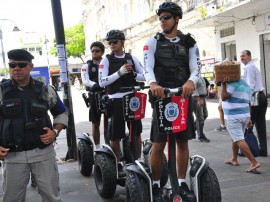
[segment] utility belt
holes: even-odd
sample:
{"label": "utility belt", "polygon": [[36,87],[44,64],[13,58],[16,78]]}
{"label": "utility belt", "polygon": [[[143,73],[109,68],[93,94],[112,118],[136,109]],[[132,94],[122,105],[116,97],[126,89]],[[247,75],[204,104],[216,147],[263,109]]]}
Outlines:
{"label": "utility belt", "polygon": [[46,144],[46,145],[42,143],[41,143],[38,145],[31,144],[27,145],[18,145],[10,144],[6,146],[3,146],[3,147],[11,149],[8,151],[10,152],[19,152],[32,150],[37,148],[42,149],[48,146],[49,145],[51,144]]}

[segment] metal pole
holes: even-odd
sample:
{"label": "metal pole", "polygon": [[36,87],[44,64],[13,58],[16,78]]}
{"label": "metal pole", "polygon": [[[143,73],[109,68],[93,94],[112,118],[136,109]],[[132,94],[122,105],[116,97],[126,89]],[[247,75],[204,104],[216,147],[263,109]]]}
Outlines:
{"label": "metal pole", "polygon": [[69,76],[68,72],[67,61],[65,45],[65,39],[63,22],[61,4],[60,0],[51,0],[52,10],[53,15],[55,32],[57,48],[58,57],[60,72],[60,80],[62,85],[63,101],[66,106],[68,110],[69,115],[69,119],[68,126],[66,131],[68,150],[66,157],[66,160],[71,159],[77,160],[77,148],[76,137],[74,119],[73,112],[72,101],[69,83]]}
{"label": "metal pole", "polygon": [[3,42],[3,33],[1,27],[0,30],[0,38],[1,44],[2,58],[4,67],[5,79],[7,75],[6,74],[6,65],[5,54]]}

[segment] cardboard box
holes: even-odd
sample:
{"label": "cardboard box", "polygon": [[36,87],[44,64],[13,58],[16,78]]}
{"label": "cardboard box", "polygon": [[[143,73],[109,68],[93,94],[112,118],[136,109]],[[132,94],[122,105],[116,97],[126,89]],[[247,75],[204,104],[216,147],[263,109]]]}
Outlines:
{"label": "cardboard box", "polygon": [[229,61],[225,61],[224,63],[218,64],[214,66],[215,76],[215,83],[217,83],[224,80],[225,77],[229,77],[229,82],[237,81],[240,80],[241,74],[241,72],[240,63],[236,62]]}

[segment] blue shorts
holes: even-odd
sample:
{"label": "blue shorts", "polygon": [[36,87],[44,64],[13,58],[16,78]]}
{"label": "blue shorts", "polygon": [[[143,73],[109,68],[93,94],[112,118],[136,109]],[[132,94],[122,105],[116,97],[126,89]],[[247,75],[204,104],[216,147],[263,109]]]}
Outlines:
{"label": "blue shorts", "polygon": [[227,129],[230,134],[233,141],[236,142],[244,139],[244,134],[246,126],[249,121],[250,117],[247,117],[243,118],[231,119],[227,120]]}

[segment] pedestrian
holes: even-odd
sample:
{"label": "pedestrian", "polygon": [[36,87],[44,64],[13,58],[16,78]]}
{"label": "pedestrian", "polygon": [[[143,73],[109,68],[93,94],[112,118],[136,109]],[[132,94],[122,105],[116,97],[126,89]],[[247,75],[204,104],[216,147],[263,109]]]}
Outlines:
{"label": "pedestrian", "polygon": [[253,172],[262,165],[258,162],[255,158],[251,152],[250,149],[245,140],[244,137],[245,128],[251,126],[250,115],[250,111],[249,106],[251,98],[251,91],[249,85],[241,78],[239,81],[228,83],[228,79],[225,79],[221,86],[221,93],[222,105],[224,112],[224,116],[227,122],[227,128],[231,136],[232,140],[232,158],[224,163],[235,166],[238,166],[239,164],[237,160],[238,150],[240,149],[244,155],[248,158],[251,163],[250,167],[245,172]]}
{"label": "pedestrian", "polygon": [[207,98],[210,99],[216,99],[217,97],[217,92],[215,90],[215,85],[214,84],[210,84],[208,89],[208,93]]}
{"label": "pedestrian", "polygon": [[[164,2],[159,7],[156,12],[159,17],[162,32],[155,35],[157,36],[148,39],[144,47],[144,71],[146,80],[150,86],[150,98],[152,105],[155,100],[164,98],[164,88],[166,87],[171,88],[182,87],[183,89],[181,96],[192,99],[192,95],[196,85],[200,77],[200,71],[201,65],[199,55],[199,51],[195,41],[190,34],[184,34],[179,30],[177,30],[178,23],[182,17],[182,10],[180,6],[172,2]],[[178,191],[183,200],[188,201],[194,201],[195,197],[194,193],[190,191],[185,181],[189,158],[188,140],[192,139],[194,134],[193,105],[191,101],[189,104],[188,117],[188,130],[176,134],[177,150],[177,170],[179,186]],[[153,110],[153,118],[151,128],[151,133],[150,138],[153,143],[150,161],[152,172],[153,186],[152,188],[154,201],[162,201],[160,185],[160,175],[163,164],[163,153],[166,143],[166,134],[158,134],[158,130],[155,110]]]}
{"label": "pedestrian", "polygon": [[260,156],[265,157],[269,156],[268,155],[267,146],[266,125],[266,118],[265,118],[268,102],[267,103],[267,98],[264,92],[264,89],[262,81],[262,77],[260,71],[252,61],[252,58],[251,53],[249,50],[245,50],[241,52],[241,61],[245,66],[244,74],[243,79],[247,82],[250,87],[252,91],[254,103],[259,103],[257,104],[252,104],[251,107],[251,120],[253,124],[256,128],[257,134],[259,141],[260,152]]}
{"label": "pedestrian", "polygon": [[195,128],[197,132],[198,138],[201,142],[209,143],[210,141],[205,135],[203,131],[204,127],[204,123],[208,116],[208,112],[206,102],[207,88],[205,80],[206,79],[201,77],[198,82],[196,88],[196,90],[193,96],[194,96],[194,100],[193,98],[194,104],[194,113],[196,117],[195,124]]}
{"label": "pedestrian", "polygon": [[97,104],[95,98],[95,92],[102,91],[105,89],[101,88],[98,83],[98,71],[99,65],[105,50],[105,46],[101,42],[97,41],[91,44],[90,48],[92,55],[92,60],[88,60],[86,64],[84,64],[81,70],[81,76],[83,84],[89,92],[89,121],[92,122],[92,132],[95,145],[96,149],[100,148],[100,126],[101,114],[97,109]]}
{"label": "pedestrian", "polygon": [[[110,145],[116,155],[118,163],[120,160],[120,140],[125,137],[125,123],[123,113],[123,108],[122,97],[132,92],[130,91],[121,91],[121,87],[126,87],[138,85],[137,84],[136,80],[141,81],[145,80],[142,66],[137,58],[129,53],[125,53],[124,46],[125,40],[125,36],[123,32],[119,30],[111,30],[106,34],[106,39],[112,52],[102,59],[100,63],[99,70],[99,85],[106,88],[108,95],[112,102],[111,110],[108,119],[109,119],[108,132],[108,137],[110,141]],[[142,124],[140,119],[136,121],[132,121],[132,134],[137,134],[136,143],[136,152],[135,159],[139,158],[141,154],[141,140]]]}
{"label": "pedestrian", "polygon": [[75,75],[74,82],[75,87],[79,92],[81,84],[79,79],[78,76]]}
{"label": "pedestrian", "polygon": [[[61,201],[59,182],[59,175],[56,160],[56,155],[53,144],[62,129],[66,128],[68,121],[68,117],[66,109],[53,87],[45,84],[34,79],[29,75],[34,66],[32,62],[34,58],[29,52],[23,49],[15,49],[8,52],[9,64],[9,71],[11,78],[7,81],[0,84],[1,117],[0,148],[0,157],[4,159],[4,179],[3,188],[4,190],[3,201],[7,202],[20,201],[25,201],[26,191],[27,185],[31,174],[35,181],[43,201],[50,202],[56,202]],[[49,110],[54,120],[52,124],[48,112]]]}

